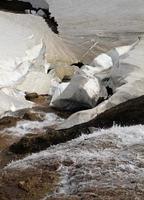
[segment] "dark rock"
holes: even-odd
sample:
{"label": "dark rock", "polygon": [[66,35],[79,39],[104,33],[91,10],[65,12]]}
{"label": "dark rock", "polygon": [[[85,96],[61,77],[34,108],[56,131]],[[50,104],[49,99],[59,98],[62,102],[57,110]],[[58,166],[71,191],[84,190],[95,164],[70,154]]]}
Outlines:
{"label": "dark rock", "polygon": [[85,64],[81,62],[78,62],[76,63],[71,64],[71,66],[76,66],[80,68]]}
{"label": "dark rock", "polygon": [[109,97],[113,95],[113,89],[108,86],[107,85],[106,89]]}
{"label": "dark rock", "polygon": [[127,126],[140,124],[144,124],[144,96],[142,96],[137,98],[129,100],[126,102],[120,104],[106,111],[98,116],[94,119],[80,126],[85,127],[92,127],[103,128],[107,128],[111,127],[115,124],[123,126]]}
{"label": "dark rock", "polygon": [[28,153],[37,152],[45,149],[52,145],[54,145],[66,142],[77,137],[81,135],[82,132],[87,133],[87,134],[91,132],[88,131],[88,129],[77,128],[73,128],[65,130],[56,130],[48,128],[46,132],[47,133],[39,134],[29,134],[21,139],[20,141],[16,143],[11,145],[9,149],[12,152],[18,154],[24,154]]}
{"label": "dark rock", "polygon": [[44,114],[40,113],[32,112],[29,111],[25,113],[23,117],[23,119],[33,121],[43,121],[44,119]]}
{"label": "dark rock", "polygon": [[27,192],[29,191],[29,189],[26,182],[25,181],[21,181],[18,183],[18,187],[23,190]]}
{"label": "dark rock", "polygon": [[27,100],[32,101],[37,98],[38,98],[38,94],[36,93],[27,93],[25,97],[26,99]]}
{"label": "dark rock", "polygon": [[64,160],[62,164],[65,166],[70,166],[74,164],[74,161],[70,159],[66,158],[68,159]]}
{"label": "dark rock", "polygon": [[16,124],[19,119],[18,117],[8,116],[6,117],[2,117],[4,118],[0,119],[0,129],[8,128],[16,125]]}
{"label": "dark rock", "polygon": [[[38,15],[44,18],[48,25],[54,33],[58,34],[58,24],[53,16],[52,18],[49,10],[49,6],[47,2],[45,0],[41,0],[41,3],[39,3],[40,1],[37,2],[34,0],[34,4],[32,0],[27,0],[23,1],[17,0],[10,0],[12,1],[6,0],[1,0],[0,3],[0,10],[16,13],[24,14],[28,12],[26,11],[30,11],[30,14],[33,14],[32,11],[35,11],[37,15]],[[41,11],[43,12],[38,12]],[[44,5],[46,6],[43,6]]]}
{"label": "dark rock", "polygon": [[40,105],[41,106],[49,107],[48,106],[51,100],[51,96],[49,95],[39,95],[36,93],[27,93],[25,97],[27,99],[25,100],[31,101],[35,103]]}

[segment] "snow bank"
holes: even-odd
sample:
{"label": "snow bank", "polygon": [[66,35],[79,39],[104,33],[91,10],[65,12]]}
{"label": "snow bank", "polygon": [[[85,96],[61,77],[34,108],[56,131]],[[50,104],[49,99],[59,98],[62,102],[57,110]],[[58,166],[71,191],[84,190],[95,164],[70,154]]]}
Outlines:
{"label": "snow bank", "polygon": [[0,57],[3,62],[7,61],[7,62],[11,63],[15,63],[16,61],[20,59],[24,59],[26,55],[26,51],[41,43],[42,40],[45,45],[46,45],[46,50],[45,54],[46,60],[50,63],[62,62],[67,63],[72,63],[77,61],[76,57],[75,56],[63,41],[60,37],[53,33],[48,27],[43,18],[36,16],[19,14],[15,14],[0,12],[0,32],[1,36],[0,41],[1,42]]}
{"label": "snow bank", "polygon": [[[10,13],[0,12],[0,45],[1,43],[0,52],[0,88],[4,88],[7,87],[7,90],[16,89],[29,92],[36,92],[40,94],[44,94],[48,93],[50,85],[50,77],[46,73],[49,67],[49,63],[70,63],[78,61],[75,56],[63,41],[60,37],[53,33],[48,27],[46,23],[43,18],[37,16],[18,14],[14,14]],[[19,93],[15,96],[11,95],[8,100],[6,96],[1,90],[1,95],[0,97],[4,103],[0,107],[0,115],[5,112],[11,110],[11,111],[26,107],[32,106],[32,104],[26,101],[23,96]],[[9,101],[12,97],[12,102]],[[12,106],[9,105],[12,104]]]}

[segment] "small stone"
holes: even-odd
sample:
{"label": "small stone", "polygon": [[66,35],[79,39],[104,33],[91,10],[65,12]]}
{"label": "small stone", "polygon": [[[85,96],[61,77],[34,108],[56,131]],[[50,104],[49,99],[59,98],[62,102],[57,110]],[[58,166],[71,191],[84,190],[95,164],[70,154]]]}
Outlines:
{"label": "small stone", "polygon": [[68,159],[67,159],[63,161],[63,165],[68,167],[74,164],[74,162],[72,160]]}
{"label": "small stone", "polygon": [[27,93],[25,97],[27,101],[28,100],[31,101],[37,98],[38,98],[38,94],[36,93]]}
{"label": "small stone", "polygon": [[28,192],[28,187],[27,189],[25,181],[21,181],[18,183],[18,187],[23,190],[27,192]]}
{"label": "small stone", "polygon": [[0,119],[0,129],[11,127],[16,125],[16,124],[19,119],[20,118],[15,117],[11,116],[13,117],[9,116],[5,116],[7,117],[2,117],[4,118]]}
{"label": "small stone", "polygon": [[44,114],[31,112],[26,112],[23,117],[23,119],[33,121],[43,121],[44,119]]}

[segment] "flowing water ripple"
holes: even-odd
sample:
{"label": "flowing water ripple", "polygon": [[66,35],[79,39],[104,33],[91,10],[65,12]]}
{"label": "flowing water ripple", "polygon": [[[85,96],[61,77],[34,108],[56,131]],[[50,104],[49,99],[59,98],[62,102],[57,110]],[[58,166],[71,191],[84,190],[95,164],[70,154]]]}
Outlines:
{"label": "flowing water ripple", "polygon": [[60,181],[55,191],[51,196],[56,196],[61,194],[68,195],[72,195],[85,192],[89,192],[96,188],[121,188],[131,190],[135,190],[137,187],[140,192],[144,193],[144,126],[140,125],[139,126],[121,127],[116,127],[116,126],[106,130],[98,130],[89,135],[83,135],[80,137],[64,144],[53,146],[42,152],[30,155],[22,160],[10,163],[9,165],[5,167],[5,170],[12,170],[16,169],[22,170],[33,167],[38,167],[39,165],[43,165],[50,164],[56,161],[60,162],[60,166],[58,171],[60,175]]}

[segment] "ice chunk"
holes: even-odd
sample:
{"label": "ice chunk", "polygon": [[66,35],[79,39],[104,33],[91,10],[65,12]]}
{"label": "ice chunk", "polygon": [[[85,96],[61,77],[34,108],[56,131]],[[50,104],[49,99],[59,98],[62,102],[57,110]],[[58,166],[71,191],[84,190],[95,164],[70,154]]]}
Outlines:
{"label": "ice chunk", "polygon": [[96,77],[90,77],[85,74],[86,75],[77,74],[71,79],[70,84],[61,84],[56,91],[53,98],[52,97],[51,105],[52,105],[57,108],[64,110],[72,110],[86,108],[91,108],[96,106],[98,102],[101,98],[105,99],[107,96],[107,92],[105,88],[101,83]]}
{"label": "ice chunk", "polygon": [[69,84],[69,82],[65,82],[58,84],[57,87],[56,87],[52,97],[50,105],[52,106],[54,101],[56,101],[64,91]]}
{"label": "ice chunk", "polygon": [[77,62],[76,56],[72,52],[63,41],[62,39],[51,31],[42,17],[34,16],[30,15],[18,14],[7,13],[0,11],[0,45],[1,43],[0,52],[0,88],[7,88],[7,92],[0,89],[0,97],[1,101],[0,110],[0,115],[8,111],[13,111],[24,108],[33,106],[33,104],[25,100],[23,95],[22,97],[20,92],[16,92],[16,94],[10,91],[16,88],[28,92],[36,92],[40,94],[48,93],[50,87],[51,81],[50,77],[47,73],[47,69],[49,68],[50,64],[54,62],[69,63]]}

